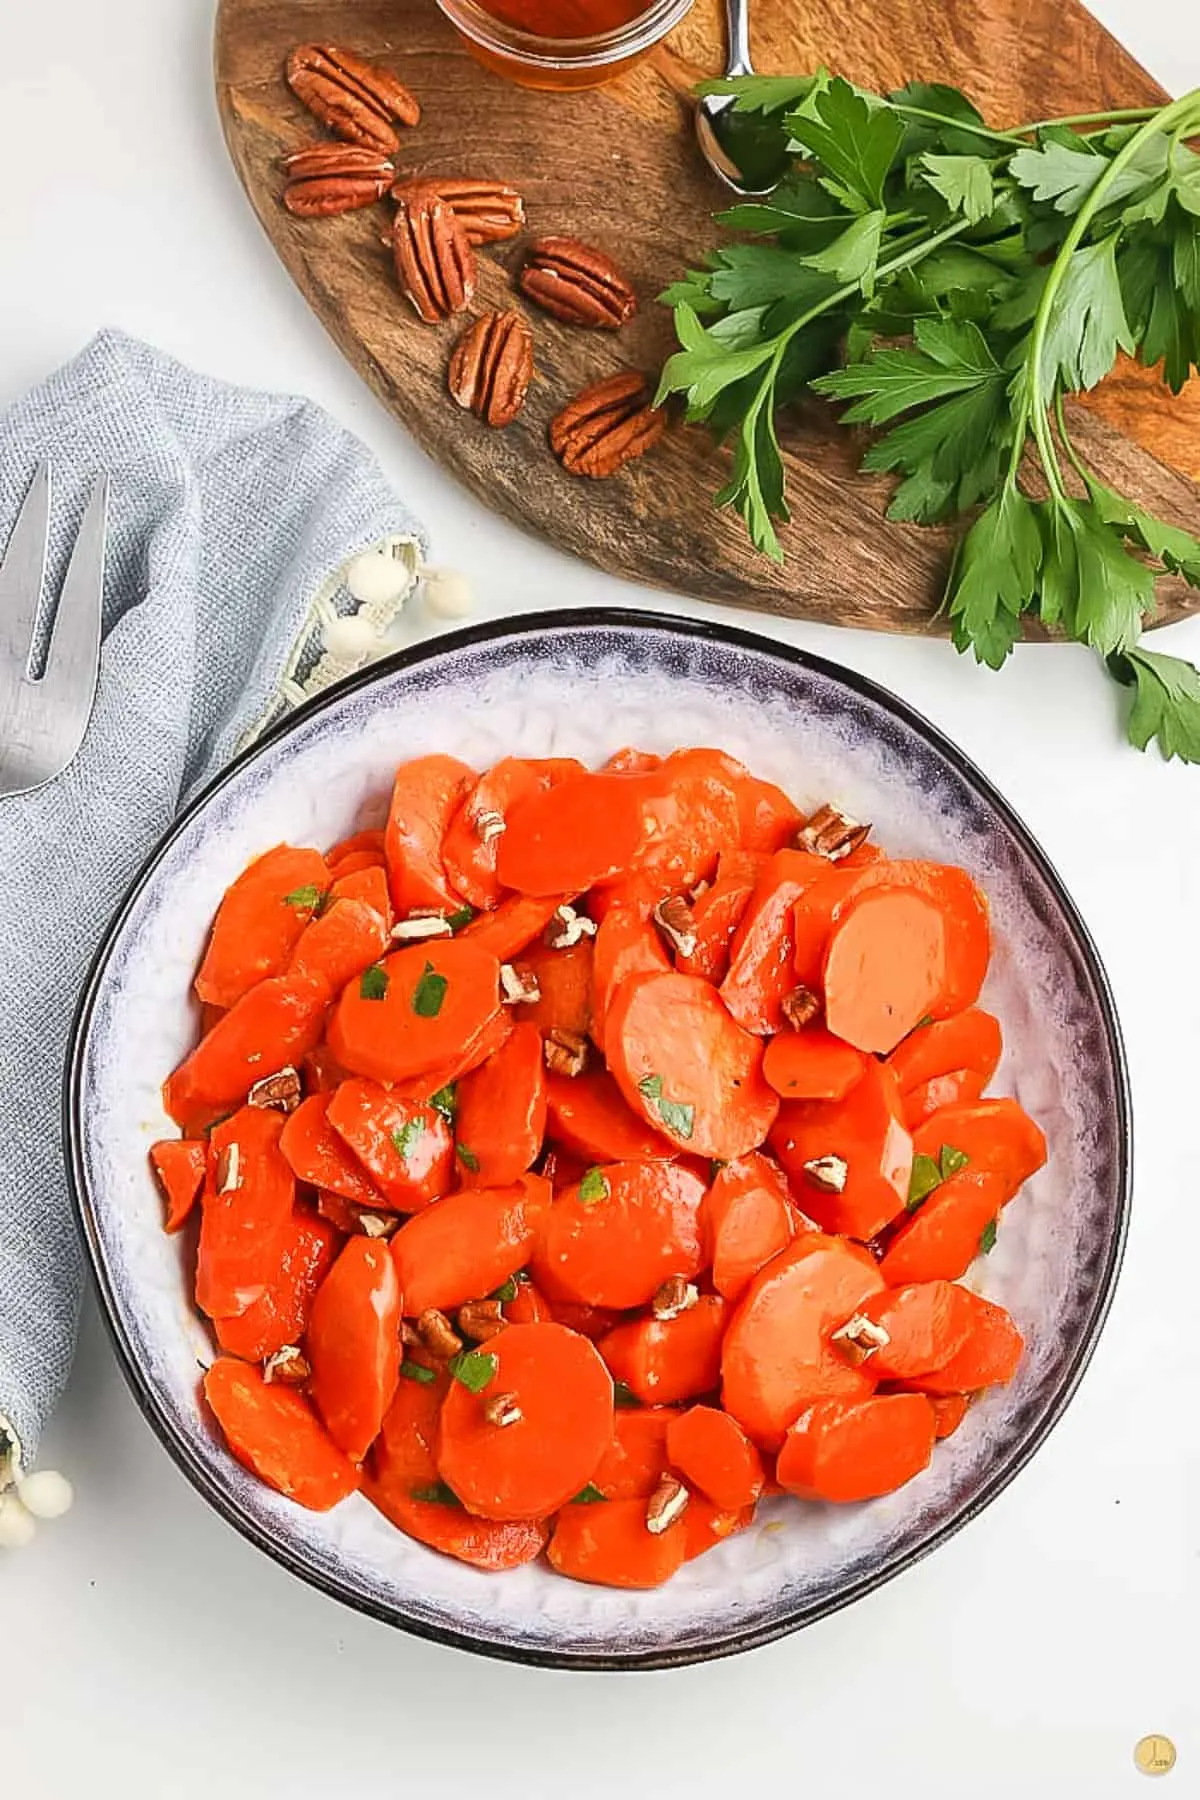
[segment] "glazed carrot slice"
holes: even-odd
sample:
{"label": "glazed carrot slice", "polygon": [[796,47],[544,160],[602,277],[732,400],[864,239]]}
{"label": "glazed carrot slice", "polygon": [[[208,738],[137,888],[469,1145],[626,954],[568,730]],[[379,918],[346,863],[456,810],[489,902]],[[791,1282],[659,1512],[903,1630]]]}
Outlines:
{"label": "glazed carrot slice", "polygon": [[591,1025],[594,940],[586,937],[575,944],[554,950],[542,942],[531,944],[520,958],[520,970],[530,972],[537,981],[540,997],[537,1002],[523,1003],[516,1009],[519,1019],[534,1022],[544,1033],[556,1028],[583,1036],[588,1034]]}
{"label": "glazed carrot slice", "polygon": [[386,863],[381,852],[377,854],[371,851],[363,851],[350,853],[329,864],[329,874],[335,887],[343,880],[352,878],[364,872],[379,871],[383,876],[386,884]]}
{"label": "glazed carrot slice", "polygon": [[215,1127],[210,1135],[208,1167],[202,1205],[195,1293],[197,1306],[212,1318],[243,1313],[264,1292],[278,1270],[293,1210],[296,1181],[279,1147],[283,1116],[272,1110],[244,1107]]}
{"label": "glazed carrot slice", "polygon": [[970,1331],[963,1345],[940,1370],[919,1377],[920,1389],[931,1394],[959,1394],[1009,1382],[1016,1371],[1024,1350],[1024,1339],[1005,1309],[967,1290],[962,1290],[973,1316]]}
{"label": "glazed carrot slice", "polygon": [[170,1117],[190,1134],[208,1127],[215,1118],[241,1104],[253,1085],[267,1075],[300,1063],[322,1036],[328,999],[324,984],[303,976],[286,975],[267,979],[251,989],[224,1014],[163,1085],[163,1104]]}
{"label": "glazed carrot slice", "polygon": [[474,772],[457,759],[444,755],[431,755],[405,763],[396,771],[385,835],[385,851],[392,900],[397,916],[404,917],[418,908],[436,908],[452,913],[462,905],[451,886],[442,861],[441,848],[447,826],[476,778]]}
{"label": "glazed carrot slice", "polygon": [[835,864],[825,863],[823,872],[798,895],[793,911],[793,964],[796,981],[816,991],[820,991],[824,958],[837,909],[857,887],[862,871],[858,866],[847,866],[847,859]]}
{"label": "glazed carrot slice", "polygon": [[770,1136],[770,1147],[783,1166],[799,1204],[825,1230],[867,1241],[901,1213],[908,1199],[914,1144],[903,1124],[900,1098],[894,1076],[886,1066],[869,1058],[863,1076],[842,1100],[786,1103]]}
{"label": "glazed carrot slice", "polygon": [[870,1361],[871,1373],[878,1379],[909,1381],[944,1367],[963,1345],[972,1330],[974,1315],[965,1289],[952,1282],[940,1279],[888,1290],[870,1297],[861,1308],[864,1315],[887,1333],[889,1341],[872,1352]]}
{"label": "glazed carrot slice", "polygon": [[332,1224],[306,1209],[295,1208],[288,1227],[277,1271],[259,1298],[240,1315],[215,1319],[213,1327],[221,1349],[251,1362],[260,1362],[287,1346],[298,1346],[303,1336],[316,1292],[335,1259],[339,1237]]}
{"label": "glazed carrot slice", "polygon": [[313,1094],[332,1092],[350,1073],[341,1067],[326,1043],[320,1043],[302,1058],[300,1068],[303,1090],[310,1098]]}
{"label": "glazed carrot slice", "polygon": [[947,923],[943,910],[924,894],[911,888],[880,886],[855,894],[839,908],[827,947],[822,976],[826,1021],[833,1034],[863,1051],[887,1053],[942,1001],[947,979]]}
{"label": "glazed carrot slice", "polygon": [[169,1234],[179,1231],[191,1213],[204,1185],[207,1162],[207,1144],[202,1140],[186,1139],[159,1140],[150,1147],[150,1159],[166,1204],[164,1228]]}
{"label": "glazed carrot slice", "polygon": [[838,1100],[844,1097],[862,1076],[866,1066],[866,1055],[836,1037],[821,1025],[813,1023],[798,1031],[783,1030],[768,1041],[763,1058],[763,1076],[782,1098],[790,1100]]}
{"label": "glazed carrot slice", "polygon": [[595,938],[592,977],[590,1032],[598,1048],[604,1053],[607,1014],[614,995],[621,984],[633,975],[670,971],[671,965],[660,934],[648,917],[650,901],[643,907],[638,904],[615,904],[606,909]]}
{"label": "glazed carrot slice", "polygon": [[549,1186],[535,1177],[502,1188],[461,1190],[413,1216],[396,1234],[390,1245],[400,1279],[405,1315],[414,1317],[431,1308],[446,1311],[488,1294],[525,1266],[532,1248],[535,1231],[549,1200]]}
{"label": "glazed carrot slice", "polygon": [[941,913],[944,923],[944,965],[941,989],[929,1009],[935,1019],[947,1018],[972,1006],[978,997],[989,964],[991,944],[988,902],[966,871],[950,865],[910,860],[884,860],[862,871],[852,891],[838,911],[839,917],[873,888],[903,888],[923,897]]}
{"label": "glazed carrot slice", "polygon": [[647,1304],[667,1276],[697,1274],[705,1261],[700,1218],[705,1183],[678,1164],[625,1162],[590,1169],[578,1184],[558,1194],[542,1220],[531,1267],[534,1278],[553,1299],[556,1295],[601,1307],[621,1309]]}
{"label": "glazed carrot slice", "polygon": [[361,1462],[377,1434],[393,1398],[399,1377],[401,1294],[396,1268],[387,1244],[362,1236],[349,1238],[317,1292],[312,1307],[304,1343],[312,1371],[310,1390],[314,1403],[333,1441],[355,1462]]}
{"label": "glazed carrot slice", "polygon": [[892,1237],[879,1267],[885,1280],[896,1288],[915,1282],[959,1279],[980,1252],[982,1234],[999,1213],[1008,1193],[1003,1179],[995,1173],[968,1167],[951,1176],[930,1194]]}
{"label": "glazed carrot slice", "polygon": [[585,1164],[614,1162],[668,1160],[675,1154],[674,1147],[637,1117],[627,1105],[611,1075],[601,1069],[572,1078],[551,1074],[547,1075],[548,1133],[555,1141],[584,1160]]}
{"label": "glazed carrot slice", "polygon": [[1005,1097],[938,1109],[918,1129],[913,1138],[915,1152],[936,1158],[946,1144],[964,1153],[970,1169],[998,1174],[1003,1182],[1006,1202],[1045,1163],[1047,1152],[1046,1139],[1038,1126],[1013,1099]]}
{"label": "glazed carrot slice", "polygon": [[337,1194],[355,1204],[370,1209],[388,1210],[387,1197],[332,1125],[328,1116],[334,1093],[318,1092],[306,1099],[285,1121],[280,1139],[280,1148],[296,1179]]}
{"label": "glazed carrot slice", "polygon": [[524,759],[508,757],[500,760],[477,780],[450,821],[442,843],[442,862],[456,892],[477,909],[493,908],[504,891],[496,873],[499,843],[511,809],[523,799],[545,791],[585,772],[582,765],[573,758]]}
{"label": "glazed carrot slice", "polygon": [[500,1051],[510,1036],[515,1024],[512,1007],[501,1007],[487,1022],[480,1031],[451,1058],[434,1068],[397,1085],[395,1091],[423,1103],[430,1101],[434,1095],[444,1096],[462,1077]]}
{"label": "glazed carrot slice", "polygon": [[[446,1120],[439,1111],[372,1082],[352,1078],[342,1083],[328,1102],[327,1123],[372,1180],[388,1209],[412,1213],[440,1198],[452,1188],[455,1171],[453,1138]],[[359,1195],[347,1195],[363,1203]]]}
{"label": "glazed carrot slice", "polygon": [[205,1397],[235,1458],[269,1486],[312,1511],[328,1511],[354,1491],[359,1483],[358,1471],[330,1439],[307,1402],[293,1388],[265,1382],[258,1369],[235,1358],[222,1355],[207,1370],[203,1384]]}
{"label": "glazed carrot slice", "polygon": [[698,1404],[673,1417],[666,1437],[669,1462],[690,1490],[698,1490],[722,1511],[735,1512],[752,1505],[762,1492],[764,1474],[761,1456],[734,1418],[717,1408]]}
{"label": "glazed carrot slice", "polygon": [[510,1300],[504,1300],[502,1308],[505,1321],[511,1324],[529,1324],[552,1320],[553,1314],[550,1303],[531,1280],[523,1279],[515,1281],[515,1296]]}
{"label": "glazed carrot slice", "polygon": [[382,860],[385,852],[385,830],[377,828],[367,828],[351,834],[335,843],[325,854],[325,860],[330,867],[347,857],[362,853],[369,853]]}
{"label": "glazed carrot slice", "polygon": [[728,1314],[726,1303],[717,1295],[701,1295],[694,1305],[670,1319],[640,1318],[618,1326],[600,1341],[599,1349],[615,1379],[623,1381],[642,1403],[668,1405],[714,1391],[720,1378],[722,1337]]}
{"label": "glazed carrot slice", "polygon": [[544,896],[583,892],[597,883],[610,881],[639,868],[650,844],[676,823],[677,811],[661,771],[645,773],[588,773],[519,802],[513,809],[498,847],[497,874],[502,885],[525,895]]}
{"label": "glazed carrot slice", "polygon": [[857,1502],[892,1492],[917,1475],[930,1462],[935,1434],[934,1410],[920,1394],[889,1394],[850,1402],[830,1398],[812,1404],[788,1430],[776,1464],[776,1478],[787,1491],[810,1501]]}
{"label": "glazed carrot slice", "polygon": [[625,747],[613,753],[603,765],[605,771],[613,773],[642,773],[660,768],[663,760],[661,756],[631,747]]}
{"label": "glazed carrot slice", "polygon": [[[483,1386],[477,1385],[476,1370],[452,1382],[442,1409],[438,1456],[439,1472],[468,1510],[486,1519],[513,1520],[547,1516],[571,1500],[588,1482],[610,1443],[613,1427],[612,1380],[593,1344],[555,1323],[509,1326],[472,1355],[482,1367]],[[513,1415],[504,1423],[495,1417],[497,1399],[505,1403],[501,1411]]]}
{"label": "glazed carrot slice", "polygon": [[930,1397],[935,1417],[935,1435],[937,1439],[943,1439],[953,1434],[959,1427],[970,1405],[970,1396],[966,1394],[950,1394]]}
{"label": "glazed carrot slice", "polygon": [[609,1066],[628,1104],[682,1151],[722,1160],[734,1159],[761,1144],[775,1119],[780,1102],[761,1076],[761,1043],[737,1025],[712,987],[699,978],[673,973],[636,976],[624,981],[610,1004],[605,1026],[605,1045]]}
{"label": "glazed carrot slice", "polygon": [[210,940],[194,983],[200,1001],[229,1009],[260,980],[282,973],[295,945],[329,885],[330,875],[326,863],[318,851],[281,845],[253,861],[226,892],[217,911]]}
{"label": "glazed carrot slice", "polygon": [[330,1047],[341,1063],[355,1073],[382,1082],[401,1081],[434,1069],[461,1053],[462,1047],[475,1039],[499,1009],[499,968],[494,955],[465,938],[450,938],[413,945],[390,954],[345,989],[333,1012],[328,1033]]}
{"label": "glazed carrot slice", "polygon": [[531,1166],[541,1151],[547,1115],[546,1082],[541,1032],[535,1023],[518,1022],[502,1049],[461,1080],[458,1090],[456,1136],[460,1163],[480,1185],[492,1187],[514,1181]]}
{"label": "glazed carrot slice", "polygon": [[781,1007],[784,997],[795,987],[793,922],[796,903],[805,890],[823,877],[828,867],[825,859],[800,850],[781,850],[768,859],[756,884],[752,897],[732,942],[729,969],[721,985],[720,994],[734,1019],[746,1030],[764,1035],[779,1030],[784,1022]]}
{"label": "glazed carrot slice", "polygon": [[773,853],[792,844],[805,817],[781,788],[771,783],[746,773],[735,781],[739,815],[739,843],[745,851]]}
{"label": "glazed carrot slice", "polygon": [[667,1432],[676,1412],[666,1406],[620,1407],[614,1415],[612,1440],[593,1473],[590,1484],[605,1500],[647,1499],[657,1486],[667,1466]]}
{"label": "glazed carrot slice", "polygon": [[529,897],[522,895],[509,895],[492,911],[483,913],[464,926],[458,935],[461,940],[470,942],[494,955],[498,963],[511,961],[532,944],[551,922],[564,896]]}
{"label": "glazed carrot slice", "polygon": [[743,766],[723,752],[704,747],[675,751],[665,759],[660,773],[668,787],[671,811],[663,814],[664,831],[650,843],[639,861],[640,868],[661,878],[671,889],[689,888],[714,876],[720,853],[738,841],[741,822],[738,786],[748,776]]}
{"label": "glazed carrot slice", "polygon": [[547,1551],[549,1562],[559,1574],[584,1582],[628,1589],[647,1589],[663,1585],[681,1568],[687,1550],[686,1515],[655,1535],[647,1529],[645,1500],[631,1499],[568,1506],[559,1514]]}
{"label": "glazed carrot slice", "polygon": [[725,1336],[722,1359],[722,1403],[761,1449],[777,1450],[787,1430],[805,1407],[823,1398],[859,1399],[872,1391],[870,1369],[851,1366],[830,1343],[831,1334],[884,1285],[870,1254],[837,1238],[811,1232],[798,1239],[755,1277],[733,1314]]}
{"label": "glazed carrot slice", "polygon": [[387,915],[358,899],[335,899],[320,916],[313,919],[297,943],[288,966],[288,974],[305,976],[323,984],[331,1001],[351,981],[382,957],[390,943]]}
{"label": "glazed carrot slice", "polygon": [[726,1164],[715,1176],[704,1202],[704,1218],[711,1258],[713,1283],[718,1293],[730,1301],[738,1299],[758,1271],[790,1243],[796,1229],[785,1183],[776,1165],[756,1151]]}
{"label": "glazed carrot slice", "polygon": [[675,965],[681,972],[696,975],[719,985],[727,975],[732,942],[751,900],[765,857],[736,852],[721,854],[715,882],[692,903],[695,940],[694,950],[676,953]]}
{"label": "glazed carrot slice", "polygon": [[370,907],[383,918],[389,931],[392,923],[392,913],[386,866],[377,860],[357,871],[335,876],[330,891],[330,901],[345,899],[358,901]]}
{"label": "glazed carrot slice", "polygon": [[897,1046],[888,1059],[903,1092],[907,1093],[941,1076],[967,1069],[976,1071],[981,1080],[980,1093],[995,1072],[1002,1050],[1001,1028],[997,1019],[981,1008],[970,1007],[954,1015],[919,1026]]}
{"label": "glazed carrot slice", "polygon": [[753,1505],[734,1511],[719,1508],[701,1493],[691,1493],[682,1521],[685,1532],[685,1560],[689,1561],[715,1548],[753,1522],[755,1510]]}
{"label": "glazed carrot slice", "polygon": [[907,1130],[915,1133],[923,1122],[943,1108],[971,1103],[982,1096],[984,1082],[978,1071],[973,1069],[961,1069],[935,1077],[910,1089],[902,1095],[902,1109]]}

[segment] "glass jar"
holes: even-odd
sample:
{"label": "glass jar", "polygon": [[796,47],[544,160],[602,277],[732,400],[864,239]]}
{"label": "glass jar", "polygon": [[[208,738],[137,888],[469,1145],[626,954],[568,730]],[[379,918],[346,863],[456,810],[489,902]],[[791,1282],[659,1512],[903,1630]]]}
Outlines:
{"label": "glass jar", "polygon": [[[637,0],[497,0],[504,17],[499,17],[475,0],[436,0],[442,12],[456,28],[471,53],[488,68],[524,86],[558,91],[591,87],[607,82],[637,63],[689,13],[694,0],[656,0],[619,24],[610,22],[637,7]],[[596,22],[608,27],[580,34],[573,27]]]}

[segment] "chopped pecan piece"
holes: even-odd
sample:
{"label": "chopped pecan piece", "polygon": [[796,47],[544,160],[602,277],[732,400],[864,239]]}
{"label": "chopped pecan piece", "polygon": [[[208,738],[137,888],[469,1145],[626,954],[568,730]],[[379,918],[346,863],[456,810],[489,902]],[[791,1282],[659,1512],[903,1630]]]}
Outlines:
{"label": "chopped pecan piece", "polygon": [[298,1106],[301,1099],[301,1083],[299,1074],[295,1067],[288,1065],[274,1074],[263,1078],[253,1084],[248,1093],[246,1103],[252,1107],[265,1109],[272,1108],[291,1114]]}
{"label": "chopped pecan piece", "polygon": [[550,443],[568,473],[595,478],[607,478],[652,448],[665,431],[665,413],[649,405],[647,380],[636,371],[626,371],[586,388],[550,421]]}
{"label": "chopped pecan piece", "polygon": [[668,942],[678,955],[688,957],[694,953],[697,945],[696,920],[684,895],[672,895],[662,900],[654,907],[652,915],[654,921]]}
{"label": "chopped pecan piece", "polygon": [[449,1357],[458,1353],[463,1347],[463,1340],[453,1328],[445,1314],[438,1309],[430,1308],[421,1313],[417,1321],[417,1329],[426,1348],[437,1357]]}
{"label": "chopped pecan piece", "polygon": [[486,1340],[504,1329],[506,1324],[500,1300],[486,1299],[466,1303],[458,1309],[457,1324],[459,1332],[465,1337],[478,1342]]}
{"label": "chopped pecan piece", "polygon": [[276,1382],[287,1385],[300,1385],[307,1381],[311,1373],[309,1362],[297,1346],[287,1345],[268,1357],[263,1364],[263,1378],[266,1383]]}
{"label": "chopped pecan piece", "polygon": [[390,937],[401,942],[415,942],[437,937],[453,936],[453,928],[446,914],[435,909],[418,909],[393,925]]}
{"label": "chopped pecan piece", "polygon": [[821,998],[810,988],[803,984],[798,984],[781,1001],[781,1011],[786,1023],[794,1030],[800,1030],[813,1021],[821,1011]]}
{"label": "chopped pecan piece", "polygon": [[241,1186],[240,1151],[239,1144],[235,1141],[222,1148],[218,1158],[215,1185],[217,1194],[220,1195],[237,1190]]}
{"label": "chopped pecan piece", "polygon": [[695,1306],[698,1302],[699,1294],[696,1285],[682,1276],[668,1277],[657,1289],[651,1301],[651,1309],[654,1317],[661,1321],[673,1319]]}
{"label": "chopped pecan piece", "polygon": [[804,1162],[803,1169],[805,1177],[814,1188],[821,1192],[839,1194],[845,1190],[848,1172],[848,1166],[844,1158],[831,1154]]}
{"label": "chopped pecan piece", "polygon": [[555,1026],[546,1035],[543,1046],[544,1062],[551,1072],[568,1077],[576,1077],[584,1071],[588,1056],[588,1040],[581,1035]]}
{"label": "chopped pecan piece", "polygon": [[465,309],[474,293],[475,259],[464,229],[431,183],[411,183],[398,207],[393,226],[392,244],[398,281],[420,319],[434,324]]}
{"label": "chopped pecan piece", "polygon": [[400,1220],[394,1215],[377,1212],[362,1208],[358,1218],[358,1228],[361,1234],[376,1239],[390,1238],[397,1228]]}
{"label": "chopped pecan piece", "polygon": [[339,46],[307,44],[294,47],[286,62],[287,81],[299,100],[339,138],[389,154],[400,146],[391,120],[414,126],[420,118],[420,106],[409,90],[387,70]]}
{"label": "chopped pecan piece", "polygon": [[482,1403],[482,1413],[487,1422],[498,1427],[504,1427],[519,1422],[523,1416],[516,1394],[511,1392],[504,1392],[484,1399]]}
{"label": "chopped pecan piece", "polygon": [[662,1534],[685,1513],[690,1498],[689,1491],[678,1479],[665,1473],[647,1502],[646,1519],[647,1530],[656,1535]]}
{"label": "chopped pecan piece", "polygon": [[887,1330],[862,1313],[856,1313],[846,1323],[831,1334],[830,1342],[852,1366],[858,1367],[865,1363],[878,1349],[886,1347],[891,1341]]}
{"label": "chopped pecan piece", "polygon": [[540,985],[536,973],[529,965],[504,963],[500,969],[500,980],[504,1005],[535,1004],[541,999]]}
{"label": "chopped pecan piece", "polygon": [[532,245],[518,283],[526,295],[562,321],[592,328],[618,329],[635,313],[637,304],[635,291],[608,255],[576,239],[563,236],[541,238]]}
{"label": "chopped pecan piece", "polygon": [[796,846],[835,861],[842,859],[865,841],[872,827],[854,820],[829,804],[825,804],[816,810],[796,835]]}
{"label": "chopped pecan piece", "polygon": [[544,941],[550,949],[571,948],[585,937],[595,937],[597,930],[597,923],[586,915],[577,911],[572,905],[564,903],[558,907],[544,934]]}
{"label": "chopped pecan piece", "polygon": [[[488,425],[499,430],[512,423],[522,409],[534,371],[532,333],[525,319],[515,311],[488,311],[470,325],[455,345],[448,368],[448,388],[457,405],[473,413]],[[486,812],[475,823],[484,840],[505,830],[503,816],[496,812]],[[485,835],[482,827],[485,820],[492,825],[491,833]]]}
{"label": "chopped pecan piece", "polygon": [[[440,178],[436,180],[437,190],[463,225],[471,244],[475,246],[510,239],[518,234],[526,222],[522,196],[510,185],[492,180],[460,177]],[[395,199],[401,199],[408,182],[398,182],[392,191]]]}

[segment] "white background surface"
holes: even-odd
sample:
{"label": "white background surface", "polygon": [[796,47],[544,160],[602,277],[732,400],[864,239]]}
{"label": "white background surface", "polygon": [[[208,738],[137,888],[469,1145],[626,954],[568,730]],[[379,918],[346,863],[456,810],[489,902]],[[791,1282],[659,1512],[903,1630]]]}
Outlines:
{"label": "white background surface", "polygon": [[[0,1568],[0,1792],[31,1800],[211,1800],[369,1800],[401,1794],[464,1800],[728,1795],[921,1796],[921,1800],[1114,1799],[1144,1791],[1130,1752],[1141,1733],[1170,1733],[1180,1754],[1164,1793],[1200,1797],[1200,1563],[1195,1253],[1200,775],[1122,747],[1111,693],[1082,650],[1038,647],[1018,652],[1002,678],[978,672],[943,646],[728,615],[843,661],[891,685],[960,742],[998,782],[1050,851],[1090,922],[1114,984],[1129,1046],[1137,1120],[1137,1184],[1128,1255],[1110,1323],[1076,1402],[1018,1483],[948,1546],[870,1599],[790,1640],[734,1660],[668,1675],[563,1676],[485,1663],[393,1634],[308,1590],[241,1541],[205,1507],[157,1444],[124,1387],[90,1303],[74,1380],[42,1455],[77,1480],[77,1510]],[[342,361],[268,249],[224,155],[210,91],[211,0],[4,0],[0,103],[7,166],[0,187],[0,406],[74,352],[100,324],[120,325],[225,378],[307,392],[361,433],[429,529],[435,557],[472,574],[484,613],[618,601],[716,616],[722,610],[653,595],[569,562],[487,515],[421,456]],[[1200,24],[1192,0],[1104,0],[1101,16],[1174,93],[1200,83]],[[1200,657],[1200,623],[1158,637],[1156,645]]]}

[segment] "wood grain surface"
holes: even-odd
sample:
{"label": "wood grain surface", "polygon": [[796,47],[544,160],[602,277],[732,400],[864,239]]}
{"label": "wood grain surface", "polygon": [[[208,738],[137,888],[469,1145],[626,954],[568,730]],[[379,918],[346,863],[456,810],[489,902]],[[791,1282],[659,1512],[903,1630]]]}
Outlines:
{"label": "wood grain surface", "polygon": [[[253,206],[284,264],[346,356],[423,448],[486,505],[562,548],[619,575],[700,596],[818,620],[889,630],[933,631],[950,539],[946,532],[886,522],[889,480],[856,473],[862,443],[813,402],[782,422],[793,522],[782,532],[787,561],[779,568],[753,551],[738,517],[711,507],[726,461],[701,429],[674,428],[653,454],[608,482],[573,479],[560,472],[545,443],[548,418],[581,386],[628,365],[655,372],[673,345],[670,317],[653,296],[720,236],[709,217],[727,198],[694,149],[687,86],[725,60],[720,0],[699,0],[686,22],[650,59],[608,87],[564,96],[525,91],[484,70],[468,55],[431,0],[220,0],[215,47],[218,102],[229,149]],[[399,294],[385,246],[390,205],[323,221],[296,221],[280,207],[280,156],[324,134],[289,92],[282,75],[285,53],[299,41],[340,42],[389,64],[422,100],[423,120],[404,136],[398,164],[406,173],[503,177],[524,193],[531,233],[573,233],[608,250],[638,285],[640,312],[619,335],[573,329],[533,311],[538,375],[523,416],[505,432],[492,432],[455,408],[445,392],[445,363],[463,321],[423,326]],[[884,90],[916,77],[956,82],[1000,125],[1063,113],[1156,103],[1162,90],[1075,0],[851,0],[759,0],[754,16],[755,63],[763,72],[808,71],[823,62],[864,85]],[[1200,533],[1200,382],[1175,400],[1147,373],[1129,365],[1073,415],[1072,430],[1095,468],[1163,517]],[[475,310],[512,303],[523,240],[482,251]],[[1200,606],[1200,594],[1163,581],[1163,621]]]}

